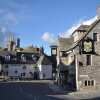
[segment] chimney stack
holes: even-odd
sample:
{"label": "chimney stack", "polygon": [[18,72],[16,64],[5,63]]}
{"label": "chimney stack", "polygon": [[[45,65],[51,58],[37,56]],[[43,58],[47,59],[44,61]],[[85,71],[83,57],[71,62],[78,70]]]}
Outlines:
{"label": "chimney stack", "polygon": [[17,38],[17,43],[16,47],[19,48],[20,46],[20,38]]}
{"label": "chimney stack", "polygon": [[14,40],[14,36],[10,35],[9,34],[8,39],[7,43],[8,41],[7,45],[8,51],[12,51],[16,49],[15,48],[16,44]]}
{"label": "chimney stack", "polygon": [[100,4],[97,8],[97,16],[99,20],[100,18]]}

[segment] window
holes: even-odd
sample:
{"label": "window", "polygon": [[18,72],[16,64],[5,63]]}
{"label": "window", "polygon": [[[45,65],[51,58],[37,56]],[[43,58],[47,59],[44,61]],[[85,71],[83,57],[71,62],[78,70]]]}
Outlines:
{"label": "window", "polygon": [[21,76],[23,77],[27,74],[25,72],[20,74],[22,75]]}
{"label": "window", "polygon": [[36,55],[32,54],[32,58],[34,58],[34,56]]}
{"label": "window", "polygon": [[67,54],[64,50],[62,53],[62,57],[66,57],[67,55]]}
{"label": "window", "polygon": [[85,80],[85,86],[87,86],[87,80]]}
{"label": "window", "polygon": [[93,40],[96,41],[97,41],[97,35],[98,37],[97,33],[93,33]]}
{"label": "window", "polygon": [[92,80],[91,83],[92,86],[94,86],[94,80]]}
{"label": "window", "polygon": [[39,51],[39,48],[37,48],[37,51]]}
{"label": "window", "polygon": [[21,60],[24,61],[26,61],[26,58],[24,54],[21,55]]}
{"label": "window", "polygon": [[16,70],[13,72],[16,74],[19,72]]}
{"label": "window", "polygon": [[79,66],[83,66],[83,63],[79,61]]}
{"label": "window", "polygon": [[33,73],[31,72],[28,73],[31,75],[33,75]]}
{"label": "window", "polygon": [[87,65],[91,65],[91,55],[86,55],[86,63]]}
{"label": "window", "polygon": [[6,55],[5,58],[5,60],[10,60],[10,55]]}
{"label": "window", "polygon": [[56,49],[52,49],[52,53],[51,51],[52,55],[57,55],[57,50]]}
{"label": "window", "polygon": [[67,55],[68,54],[64,51],[60,51],[60,57],[66,57]]}
{"label": "window", "polygon": [[94,82],[96,81],[92,80],[85,80],[84,85],[87,86],[94,86],[95,85]]}
{"label": "window", "polygon": [[89,79],[88,84],[88,86],[91,86],[91,81]]}
{"label": "window", "polygon": [[32,60],[36,62],[37,61],[37,57],[34,55],[32,55]]}

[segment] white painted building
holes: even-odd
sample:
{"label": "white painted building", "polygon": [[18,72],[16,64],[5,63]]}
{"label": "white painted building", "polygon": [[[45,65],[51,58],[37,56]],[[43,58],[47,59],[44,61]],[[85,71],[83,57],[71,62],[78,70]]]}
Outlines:
{"label": "white painted building", "polygon": [[48,57],[49,56],[43,55],[39,58],[38,64],[37,65],[39,69],[39,73],[40,79],[52,79],[52,64]]}
{"label": "white painted building", "polygon": [[8,69],[8,76],[12,77],[11,76],[15,77],[13,76],[18,77],[30,78],[34,78],[33,77],[32,73],[34,73],[34,69],[32,64],[28,65],[29,64],[23,65],[25,64],[18,64],[14,65],[16,64],[10,64],[12,65],[7,65],[9,66]]}
{"label": "white painted building", "polygon": [[3,64],[2,67],[2,69],[4,73],[4,75],[12,78],[16,78],[27,79],[34,79],[34,72],[37,72],[38,70],[37,71],[35,66],[37,65],[33,64]]}

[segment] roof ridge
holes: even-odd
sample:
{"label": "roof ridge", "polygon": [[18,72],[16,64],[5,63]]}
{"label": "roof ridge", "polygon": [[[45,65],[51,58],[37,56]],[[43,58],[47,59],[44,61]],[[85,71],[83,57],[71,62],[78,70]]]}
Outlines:
{"label": "roof ridge", "polygon": [[97,19],[97,20],[93,22],[90,26],[88,30],[81,39],[79,39],[76,43],[75,41],[75,46],[73,46],[73,47],[66,50],[66,51],[70,51],[68,50],[75,48],[79,43],[79,42],[83,40],[93,28],[98,22],[99,24],[100,19]]}

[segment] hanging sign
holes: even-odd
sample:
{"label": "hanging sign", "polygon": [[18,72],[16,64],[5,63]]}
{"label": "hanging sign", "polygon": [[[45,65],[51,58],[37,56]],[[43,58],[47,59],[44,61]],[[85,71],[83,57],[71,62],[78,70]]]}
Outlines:
{"label": "hanging sign", "polygon": [[82,53],[85,54],[93,54],[94,52],[94,45],[93,40],[88,38],[88,39],[83,40],[82,43]]}

